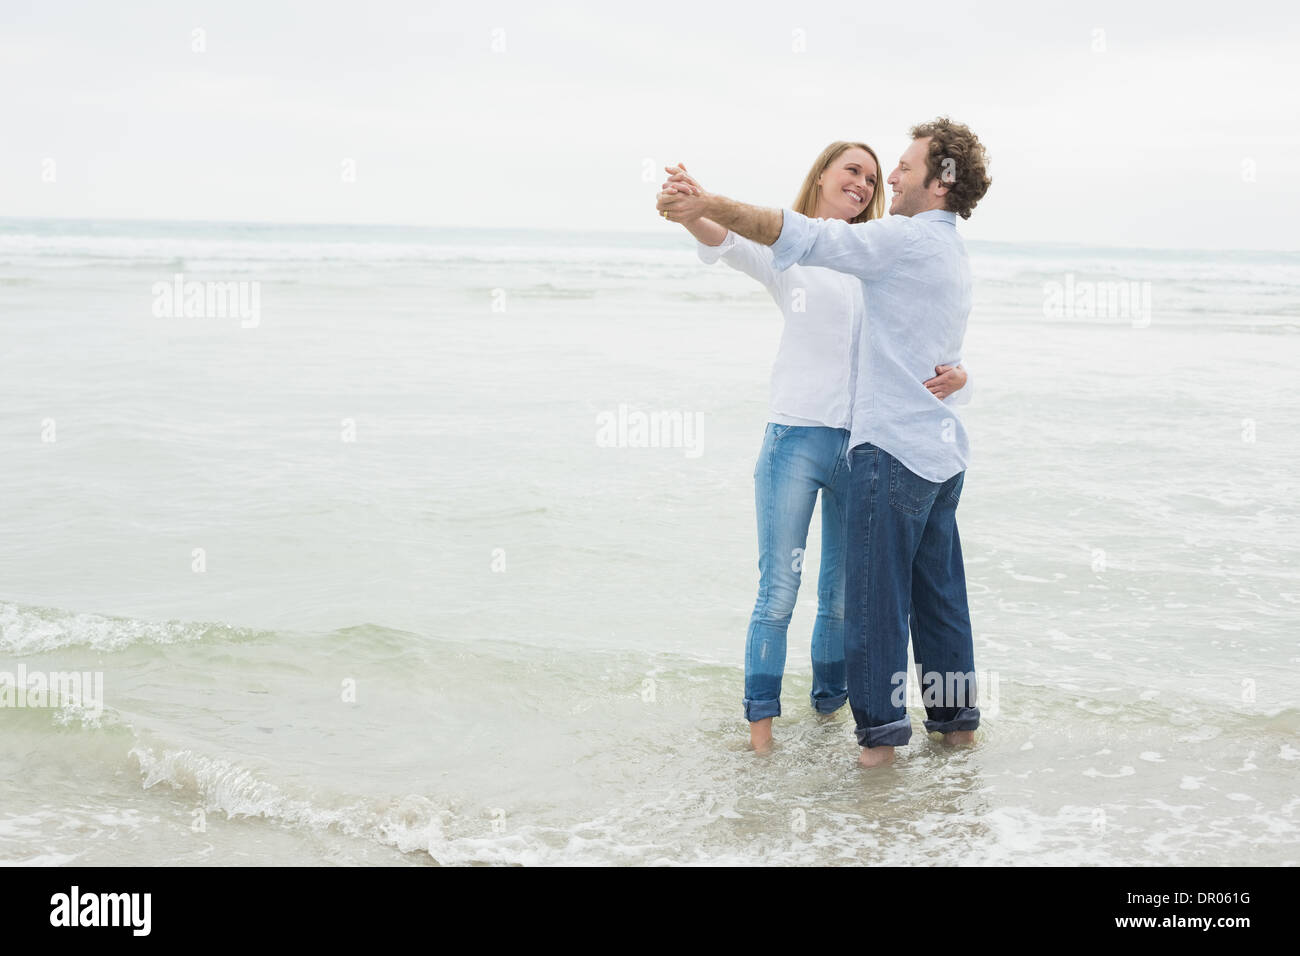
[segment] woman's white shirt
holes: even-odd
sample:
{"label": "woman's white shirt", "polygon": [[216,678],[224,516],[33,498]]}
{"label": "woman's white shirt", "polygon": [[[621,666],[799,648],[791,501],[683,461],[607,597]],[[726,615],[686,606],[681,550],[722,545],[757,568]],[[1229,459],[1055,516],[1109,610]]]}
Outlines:
{"label": "woman's white shirt", "polygon": [[782,312],[784,323],[779,348],[771,371],[769,420],[782,424],[806,424],[849,429],[856,376],[856,351],[863,320],[862,283],[857,277],[822,267],[793,266],[779,273],[772,268],[772,248],[744,238],[730,231],[718,247],[696,242],[700,260],[709,265],[721,260],[762,283]]}

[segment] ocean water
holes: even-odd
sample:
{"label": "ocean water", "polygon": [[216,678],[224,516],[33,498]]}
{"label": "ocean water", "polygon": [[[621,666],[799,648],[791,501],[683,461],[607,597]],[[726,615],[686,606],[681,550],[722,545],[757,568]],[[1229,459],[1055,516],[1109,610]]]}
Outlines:
{"label": "ocean water", "polygon": [[[0,861],[22,864],[954,864],[1293,865],[1300,861],[1300,553],[1296,501],[1300,404],[1291,374],[1300,358],[1300,254],[1181,252],[970,242],[977,294],[966,343],[975,402],[963,411],[975,445],[960,512],[984,716],[975,749],[950,752],[925,735],[916,705],[912,743],[888,770],[858,771],[850,714],[820,721],[807,704],[819,523],[814,517],[773,754],[758,758],[744,747],[742,647],[757,582],[752,477],[781,320],[761,287],[723,266],[703,267],[679,226],[637,236],[385,227],[38,221],[0,220],[0,674],[89,674],[84,687],[0,705]],[[645,416],[684,426],[656,448],[608,425]],[[184,282],[229,286],[244,311],[186,297]]]}

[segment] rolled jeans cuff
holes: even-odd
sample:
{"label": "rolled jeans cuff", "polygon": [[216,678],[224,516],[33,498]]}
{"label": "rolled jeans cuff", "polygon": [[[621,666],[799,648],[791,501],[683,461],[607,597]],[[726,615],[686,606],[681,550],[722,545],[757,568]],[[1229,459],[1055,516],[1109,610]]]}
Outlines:
{"label": "rolled jeans cuff", "polygon": [[912,730],[910,718],[906,716],[896,721],[886,724],[867,728],[857,727],[856,732],[860,746],[871,748],[881,746],[905,746],[909,742]]}
{"label": "rolled jeans cuff", "polygon": [[956,731],[972,731],[978,728],[980,720],[980,712],[978,707],[962,707],[953,719],[941,721],[934,721],[927,718],[924,722],[927,732],[934,733],[946,733]]}
{"label": "rolled jeans cuff", "polygon": [[848,698],[847,692],[833,697],[818,698],[814,696],[810,695],[811,704],[817,712],[823,714],[829,714],[834,712],[844,705]]}
{"label": "rolled jeans cuff", "polygon": [[779,699],[767,700],[752,700],[747,698],[743,700],[745,717],[747,721],[752,722],[772,717],[780,716],[781,711]]}

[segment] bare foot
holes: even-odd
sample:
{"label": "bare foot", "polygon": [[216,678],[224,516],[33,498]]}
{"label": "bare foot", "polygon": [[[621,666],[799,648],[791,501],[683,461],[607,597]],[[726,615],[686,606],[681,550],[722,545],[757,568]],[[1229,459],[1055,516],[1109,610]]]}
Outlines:
{"label": "bare foot", "polygon": [[953,746],[974,746],[974,731],[954,731],[943,734],[943,741],[946,745]]}
{"label": "bare foot", "polygon": [[893,762],[895,758],[895,748],[891,746],[878,746],[869,748],[865,747],[860,748],[859,765],[865,768],[870,768],[885,765]]}
{"label": "bare foot", "polygon": [[750,746],[756,753],[763,754],[770,752],[773,746],[772,729],[772,717],[750,722]]}

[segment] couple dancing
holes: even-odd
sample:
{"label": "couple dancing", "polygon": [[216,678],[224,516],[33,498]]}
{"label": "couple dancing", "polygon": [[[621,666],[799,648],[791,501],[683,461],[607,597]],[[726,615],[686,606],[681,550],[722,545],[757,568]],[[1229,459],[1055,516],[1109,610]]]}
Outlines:
{"label": "couple dancing", "polygon": [[822,551],[812,652],[812,705],[824,715],[849,702],[856,724],[861,766],[887,764],[912,735],[905,704],[909,629],[927,717],[925,727],[953,745],[971,745],[979,721],[965,575],[955,517],[969,454],[968,436],[952,406],[965,400],[961,348],[972,298],[969,264],[955,218],[967,218],[990,185],[984,148],[969,128],[941,118],[912,128],[911,143],[886,181],[894,193],[886,219],[879,161],[866,143],[834,142],[816,159],[791,209],[775,210],[747,205],[704,190],[680,165],[672,168],[656,203],[662,216],[689,229],[706,264],[721,259],[765,285],[786,318],[772,375],[769,419],[755,472],[760,584],[747,635],[744,704],[754,750],[767,752],[772,746],[772,718],[779,715],[787,630],[800,581],[804,545],[818,491],[822,497]]}

